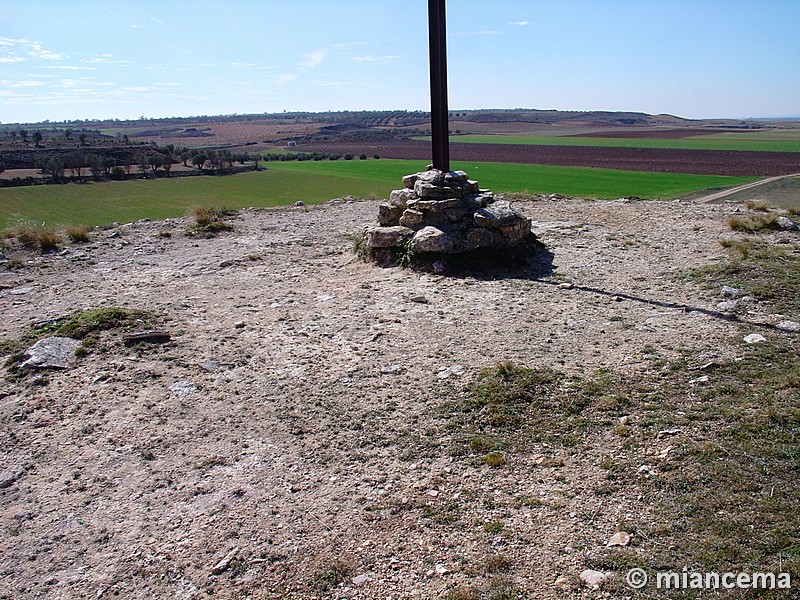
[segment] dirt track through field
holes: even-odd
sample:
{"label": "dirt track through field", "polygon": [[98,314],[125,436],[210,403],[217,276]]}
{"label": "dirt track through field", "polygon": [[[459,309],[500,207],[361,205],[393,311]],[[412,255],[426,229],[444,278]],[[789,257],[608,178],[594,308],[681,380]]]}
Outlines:
{"label": "dirt track through field", "polygon": [[800,173],[794,173],[796,174],[785,175],[766,178],[758,181],[745,184],[703,196],[695,200],[697,203],[710,203],[715,201],[749,189],[757,187],[783,179],[793,177],[800,177]]}

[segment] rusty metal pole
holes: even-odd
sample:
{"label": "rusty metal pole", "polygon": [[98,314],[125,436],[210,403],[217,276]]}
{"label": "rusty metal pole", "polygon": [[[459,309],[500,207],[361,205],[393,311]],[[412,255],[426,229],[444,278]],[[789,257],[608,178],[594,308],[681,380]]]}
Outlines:
{"label": "rusty metal pole", "polygon": [[432,143],[433,167],[446,172],[450,172],[447,73],[445,0],[428,0],[429,24],[429,44],[430,66]]}

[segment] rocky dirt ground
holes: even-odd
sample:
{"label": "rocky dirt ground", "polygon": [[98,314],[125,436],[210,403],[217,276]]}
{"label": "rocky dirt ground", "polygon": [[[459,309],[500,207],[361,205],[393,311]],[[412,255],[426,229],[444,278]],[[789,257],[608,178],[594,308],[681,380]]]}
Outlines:
{"label": "rocky dirt ground", "polygon": [[[69,369],[14,377],[7,365],[0,388],[2,435],[0,490],[0,598],[441,598],[459,585],[490,589],[510,585],[531,598],[601,598],[611,593],[591,590],[577,579],[604,551],[618,524],[653,510],[629,487],[611,495],[594,493],[607,477],[599,462],[622,451],[622,441],[606,428],[592,434],[575,451],[544,444],[498,468],[454,453],[441,410],[481,369],[506,361],[585,374],[604,367],[629,374],[647,373],[654,352],[666,358],[687,352],[696,365],[738,352],[731,340],[740,330],[719,311],[720,294],[682,276],[688,269],[710,264],[724,254],[718,240],[729,233],[724,220],[738,205],[701,205],[679,201],[593,201],[541,198],[517,202],[552,256],[552,271],[537,278],[480,279],[377,268],[354,257],[351,236],[376,220],[377,202],[338,200],[316,207],[243,211],[232,220],[234,231],[207,240],[184,235],[188,219],[135,223],[92,232],[92,241],[55,255],[24,257],[22,269],[0,271],[1,338],[17,339],[35,323],[84,309],[119,306],[152,311],[173,339],[167,344],[125,348],[119,332],[109,332]],[[754,304],[743,319],[770,323],[781,318]]]}

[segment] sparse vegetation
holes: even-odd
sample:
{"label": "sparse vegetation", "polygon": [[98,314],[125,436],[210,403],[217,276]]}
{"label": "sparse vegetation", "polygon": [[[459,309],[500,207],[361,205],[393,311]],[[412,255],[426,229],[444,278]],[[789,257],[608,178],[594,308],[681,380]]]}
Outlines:
{"label": "sparse vegetation", "polygon": [[53,228],[49,227],[44,224],[22,223],[6,231],[6,239],[11,238],[15,239],[18,245],[23,248],[29,250],[37,250],[43,254],[54,252],[57,248],[61,240],[58,234]]}
{"label": "sparse vegetation", "polygon": [[313,577],[312,582],[314,587],[323,592],[328,591],[347,581],[352,572],[352,567],[347,563],[339,559],[336,559],[322,567]]}
{"label": "sparse vegetation", "polygon": [[224,208],[204,207],[201,206],[194,209],[195,225],[189,228],[188,232],[190,235],[213,236],[222,232],[232,231],[234,228],[232,224],[225,221],[225,218],[235,215],[236,211]]}
{"label": "sparse vegetation", "polygon": [[410,239],[400,243],[397,249],[397,262],[402,267],[409,267],[413,264],[414,258],[414,253],[412,247],[412,240]]}
{"label": "sparse vegetation", "polygon": [[587,432],[609,421],[610,416],[617,413],[628,403],[626,394],[612,374],[603,372],[582,380],[573,380],[554,370],[547,368],[532,369],[505,363],[479,373],[462,400],[445,406],[450,419],[448,427],[455,433],[456,445],[453,452],[460,454],[482,452],[489,448],[495,449],[483,457],[483,462],[490,466],[502,466],[508,458],[499,449],[521,451],[529,447],[531,443],[545,441],[564,446],[572,446]]}
{"label": "sparse vegetation", "polygon": [[506,464],[506,459],[504,454],[500,452],[494,451],[486,455],[483,460],[486,465],[490,467],[500,467]]}
{"label": "sparse vegetation", "polygon": [[745,201],[745,207],[750,210],[767,212],[774,208],[768,201],[761,199],[756,200],[749,200]]}
{"label": "sparse vegetation", "polygon": [[111,307],[92,309],[76,313],[60,322],[55,330],[55,334],[78,339],[84,339],[93,334],[103,331],[114,329],[130,330],[135,327],[141,327],[150,322],[154,319],[154,315],[146,311],[116,307]]}
{"label": "sparse vegetation", "polygon": [[759,214],[740,216],[733,216],[728,219],[728,224],[731,229],[735,231],[750,233],[782,229],[778,221],[779,215],[775,213],[768,213],[766,214]]}
{"label": "sparse vegetation", "polygon": [[73,243],[85,243],[90,241],[89,232],[89,228],[85,226],[77,225],[72,226],[68,226],[65,231],[67,235]]}

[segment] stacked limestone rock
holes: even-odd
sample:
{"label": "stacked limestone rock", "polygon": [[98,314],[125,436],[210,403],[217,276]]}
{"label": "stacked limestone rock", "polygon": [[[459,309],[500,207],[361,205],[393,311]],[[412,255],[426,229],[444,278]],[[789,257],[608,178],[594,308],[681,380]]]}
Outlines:
{"label": "stacked limestone rock", "polygon": [[509,249],[526,241],[534,240],[530,220],[513,209],[509,201],[495,199],[489,190],[479,190],[477,182],[471,180],[464,171],[446,172],[430,168],[429,170],[403,177],[404,189],[392,191],[389,202],[379,205],[378,226],[367,228],[364,235],[364,245],[368,257],[382,264],[393,262],[398,256],[412,254],[416,259],[435,258],[444,255],[456,255],[484,249],[497,250]]}

